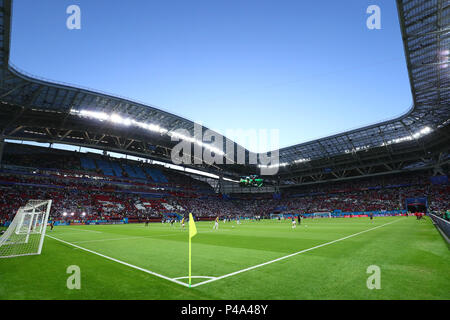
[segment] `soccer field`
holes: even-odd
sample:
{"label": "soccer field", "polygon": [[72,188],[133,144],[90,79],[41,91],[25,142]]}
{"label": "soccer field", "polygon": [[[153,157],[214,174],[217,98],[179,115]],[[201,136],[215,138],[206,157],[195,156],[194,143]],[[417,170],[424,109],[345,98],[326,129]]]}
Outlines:
{"label": "soccer field", "polygon": [[[151,224],[147,227],[143,224],[80,226],[60,226],[48,231],[42,255],[0,259],[0,299],[450,299],[450,254],[448,246],[429,219],[417,221],[415,217],[375,217],[373,224],[366,218],[318,219],[306,219],[294,230],[289,221],[245,221],[239,226],[235,222],[221,223],[218,231],[212,231],[212,222],[197,222],[198,233],[192,240],[192,288],[187,287],[188,265],[188,230],[181,230],[180,225]],[[65,284],[69,275],[65,272],[70,265],[79,266],[81,271],[81,290],[69,290]],[[366,283],[368,277],[367,268],[373,264],[381,268],[381,290],[368,290]]]}

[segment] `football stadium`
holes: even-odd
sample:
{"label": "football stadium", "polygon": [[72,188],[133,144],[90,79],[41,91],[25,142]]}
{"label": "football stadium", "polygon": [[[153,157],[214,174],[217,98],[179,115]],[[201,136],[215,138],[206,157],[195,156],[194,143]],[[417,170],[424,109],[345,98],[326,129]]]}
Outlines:
{"label": "football stadium", "polygon": [[[0,300],[450,300],[450,187],[448,178],[450,162],[450,0],[397,0],[391,13],[399,35],[397,43],[404,56],[399,62],[409,80],[406,84],[412,105],[407,99],[400,108],[409,108],[399,116],[357,128],[300,143],[258,152],[231,137],[209,129],[207,120],[192,121],[172,109],[167,110],[116,94],[45,79],[25,72],[10,61],[14,31],[13,20],[19,13],[15,0],[0,0]],[[77,10],[86,11],[81,3],[62,15],[63,23],[77,23]],[[251,122],[234,115],[237,128]],[[32,48],[20,53],[29,60],[35,59]],[[282,124],[284,120],[273,112],[267,117]],[[302,141],[302,130],[298,128],[294,141]],[[133,51],[119,44],[114,49],[122,52]],[[362,11],[363,25],[370,15]],[[333,117],[333,113],[324,111],[322,117]],[[80,1],[64,2],[64,8]],[[130,86],[139,85],[128,78]],[[374,68],[360,72],[370,74]],[[325,63],[312,60],[309,64]],[[330,63],[339,66],[339,60]]]}

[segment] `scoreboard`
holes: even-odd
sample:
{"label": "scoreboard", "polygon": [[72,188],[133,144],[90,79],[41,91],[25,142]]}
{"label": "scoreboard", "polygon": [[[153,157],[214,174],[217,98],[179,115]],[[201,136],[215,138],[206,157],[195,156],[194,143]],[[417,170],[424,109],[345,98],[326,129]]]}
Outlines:
{"label": "scoreboard", "polygon": [[240,178],[240,182],[239,183],[241,187],[256,187],[258,188],[263,186],[264,185],[264,181],[260,176],[256,175],[251,175],[249,176],[244,176]]}

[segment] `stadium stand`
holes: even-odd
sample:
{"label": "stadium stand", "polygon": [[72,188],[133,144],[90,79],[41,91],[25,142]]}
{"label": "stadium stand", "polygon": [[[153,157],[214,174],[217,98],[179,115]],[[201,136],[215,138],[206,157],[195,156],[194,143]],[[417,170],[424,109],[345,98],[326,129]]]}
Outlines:
{"label": "stadium stand", "polygon": [[147,179],[147,178],[144,172],[141,168],[137,166],[133,166],[134,172],[136,173],[136,177],[139,178],[143,179]]}
{"label": "stadium stand", "polygon": [[128,177],[137,178],[139,178],[139,175],[134,171],[133,167],[128,165],[129,164],[124,164],[123,167]]}
{"label": "stadium stand", "polygon": [[156,169],[146,168],[146,171],[153,180],[153,181],[158,182],[167,183],[168,181],[166,177],[162,174],[162,172]]}
{"label": "stadium stand", "polygon": [[[158,194],[161,201],[170,201],[199,215],[268,214],[292,214],[318,212],[356,212],[406,209],[405,198],[420,197],[426,199],[428,211],[441,215],[448,207],[448,182],[441,184],[430,183],[429,177],[439,175],[448,177],[450,124],[449,67],[444,58],[448,56],[448,36],[448,23],[442,1],[397,1],[400,26],[411,88],[413,103],[410,110],[399,117],[326,137],[280,149],[276,177],[281,195],[274,199],[271,194],[233,195],[225,199],[205,182],[149,164],[119,160],[117,165],[95,164],[99,159],[111,163],[109,156],[18,145],[11,146],[3,140],[33,141],[50,145],[56,140],[61,144],[94,150],[101,144],[101,150],[111,151],[169,163],[174,146],[172,129],[184,129],[193,134],[194,122],[155,107],[108,94],[43,80],[24,73],[9,63],[12,2],[0,0],[3,16],[0,20],[2,39],[0,49],[3,59],[0,85],[1,95],[0,121],[3,135],[0,144],[6,145],[2,159],[2,191],[10,202],[5,206],[12,210],[20,202],[18,195],[25,199],[31,196],[38,197],[37,192],[45,192],[47,196],[59,199],[53,213],[55,217],[76,202],[81,207],[92,207],[88,214],[102,214],[98,204],[92,203],[90,195],[105,195],[122,202],[122,212],[116,212],[117,216],[142,214],[124,203],[136,201],[139,196]],[[202,164],[195,167],[211,174],[219,175],[226,172],[229,178],[258,172],[264,167],[250,164],[231,166],[224,163],[213,166]],[[124,119],[133,119],[142,125],[113,125],[111,121],[98,125],[103,118],[98,116],[98,111],[110,117],[115,113]],[[234,142],[224,137],[225,142],[235,146]],[[202,151],[208,150],[207,144],[202,145]],[[141,166],[143,172],[133,169]],[[348,179],[352,182],[334,182]]]}
{"label": "stadium stand", "polygon": [[[290,188],[277,197],[269,193],[248,194],[243,193],[231,194],[226,197],[216,193],[210,185],[185,174],[166,169],[161,169],[130,160],[112,160],[102,155],[95,159],[84,155],[66,151],[55,151],[64,158],[71,159],[71,170],[63,162],[55,163],[51,159],[46,164],[48,149],[35,150],[39,147],[7,145],[3,168],[0,171],[0,220],[5,221],[10,220],[17,208],[29,199],[38,198],[50,198],[55,200],[51,210],[51,218],[55,221],[73,221],[82,222],[96,220],[114,221],[127,218],[129,222],[138,222],[147,217],[157,222],[169,217],[180,217],[189,212],[202,219],[213,219],[217,217],[247,217],[279,215],[291,216],[301,214],[307,217],[313,214],[329,214],[335,217],[364,214],[370,211],[381,214],[404,213],[408,208],[405,199],[422,197],[427,199],[427,212],[445,220],[449,218],[445,214],[450,202],[450,187],[447,179],[433,176],[431,171],[411,172],[361,179],[345,182],[336,182]],[[129,173],[128,177],[119,176],[122,167]],[[26,161],[18,156],[27,153]],[[35,166],[29,166],[30,162],[39,164],[39,168]]]}
{"label": "stadium stand", "polygon": [[110,162],[111,167],[114,172],[114,175],[118,177],[122,177],[123,176],[122,174],[123,170],[118,163],[117,163],[113,161]]}
{"label": "stadium stand", "polygon": [[98,167],[105,175],[114,176],[115,174],[109,162],[102,160],[96,160]]}
{"label": "stadium stand", "polygon": [[89,158],[81,157],[81,164],[82,168],[86,169],[87,170],[96,170],[97,168],[95,163],[93,159]]}

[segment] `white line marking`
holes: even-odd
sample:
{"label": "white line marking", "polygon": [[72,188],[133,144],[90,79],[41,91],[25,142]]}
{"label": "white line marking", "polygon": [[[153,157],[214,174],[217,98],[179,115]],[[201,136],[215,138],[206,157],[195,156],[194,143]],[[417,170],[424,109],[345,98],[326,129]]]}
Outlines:
{"label": "white line marking", "polygon": [[209,283],[229,277],[251,270],[276,262],[295,256],[299,254],[313,250],[322,247],[341,241],[345,240],[350,238],[382,227],[402,220],[403,219],[399,219],[376,227],[359,232],[339,239],[335,240],[319,245],[291,254],[282,257],[260,264],[250,267],[231,273],[208,280],[193,285],[190,287],[195,287]]}
{"label": "white line marking", "polygon": [[[217,277],[207,276],[191,276],[191,278],[203,278],[214,279]],[[186,276],[182,277],[172,278],[175,280],[184,279],[188,279],[189,277],[190,276]]]}
{"label": "white line marking", "polygon": [[67,231],[69,232],[64,232],[62,233],[57,231],[57,232],[49,230],[46,232],[51,232],[52,234],[61,235],[69,235],[76,234],[78,235],[82,232],[73,232]]}
{"label": "white line marking", "polygon": [[99,253],[76,245],[54,237],[47,235],[46,236],[61,242],[82,250],[86,251],[104,258],[124,265],[144,272],[158,277],[178,284],[187,287],[189,287],[189,285],[183,282],[165,276],[151,271],[131,264],[125,262],[105,255]]}

